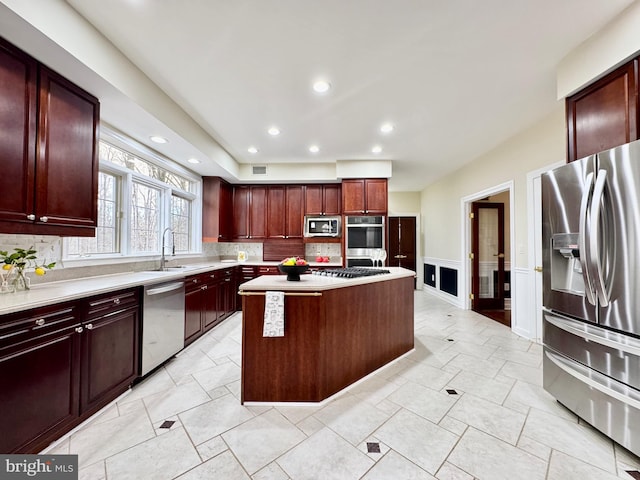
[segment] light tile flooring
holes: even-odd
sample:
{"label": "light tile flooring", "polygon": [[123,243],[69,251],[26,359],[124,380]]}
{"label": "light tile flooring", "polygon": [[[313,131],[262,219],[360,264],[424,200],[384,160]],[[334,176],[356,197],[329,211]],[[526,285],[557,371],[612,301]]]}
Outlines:
{"label": "light tile flooring", "polygon": [[[55,447],[53,453],[79,453],[80,479],[159,479],[279,480],[334,479],[397,480],[546,479],[553,480],[634,478],[625,471],[640,469],[640,460],[576,418],[542,389],[541,346],[514,335],[507,327],[473,312],[460,310],[426,293],[415,292],[415,351],[323,406],[264,407],[240,405],[241,318],[239,314],[225,321],[140,384],[112,407]],[[379,453],[368,453],[370,443],[379,443]],[[169,428],[160,427],[166,420],[176,422]]]}

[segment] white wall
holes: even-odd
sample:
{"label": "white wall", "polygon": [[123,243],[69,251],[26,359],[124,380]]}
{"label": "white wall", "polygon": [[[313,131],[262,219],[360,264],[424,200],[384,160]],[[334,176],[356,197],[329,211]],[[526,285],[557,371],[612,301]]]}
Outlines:
{"label": "white wall", "polygon": [[557,69],[557,98],[561,99],[570,95],[616,67],[635,55],[640,51],[640,2],[634,2],[614,20],[575,49],[563,59]]}
{"label": "white wall", "polygon": [[554,112],[527,130],[511,138],[491,151],[473,160],[462,168],[426,188],[421,195],[421,209],[424,221],[421,235],[426,257],[457,261],[463,260],[460,256],[463,238],[460,207],[461,199],[479,192],[510,181],[514,182],[515,235],[512,240],[516,247],[516,255],[512,261],[515,267],[528,267],[527,246],[528,233],[527,218],[526,177],[528,172],[566,158],[566,135],[563,103],[559,102]]}

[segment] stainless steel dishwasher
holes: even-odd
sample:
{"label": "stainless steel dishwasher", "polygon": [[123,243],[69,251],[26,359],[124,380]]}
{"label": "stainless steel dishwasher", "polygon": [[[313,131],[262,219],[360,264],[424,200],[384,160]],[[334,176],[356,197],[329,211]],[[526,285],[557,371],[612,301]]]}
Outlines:
{"label": "stainless steel dishwasher", "polygon": [[144,288],[142,336],[142,351],[141,374],[146,374],[181,350],[184,346],[185,302],[185,286],[182,280],[172,281],[149,285]]}

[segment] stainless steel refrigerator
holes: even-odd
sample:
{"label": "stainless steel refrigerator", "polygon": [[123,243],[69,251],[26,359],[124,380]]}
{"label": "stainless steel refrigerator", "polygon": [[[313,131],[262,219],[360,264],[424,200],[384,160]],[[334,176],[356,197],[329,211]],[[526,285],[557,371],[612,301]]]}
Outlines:
{"label": "stainless steel refrigerator", "polygon": [[543,378],[544,388],[560,402],[583,419],[634,453],[640,455],[640,140],[576,161],[546,173],[542,176],[543,228]]}

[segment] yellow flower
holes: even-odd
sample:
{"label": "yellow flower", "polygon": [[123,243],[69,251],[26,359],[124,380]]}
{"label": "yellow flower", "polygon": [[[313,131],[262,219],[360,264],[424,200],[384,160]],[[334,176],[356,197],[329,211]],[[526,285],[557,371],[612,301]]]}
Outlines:
{"label": "yellow flower", "polygon": [[44,268],[42,267],[37,267],[35,270],[36,275],[43,276],[41,275],[45,275],[46,272]]}

